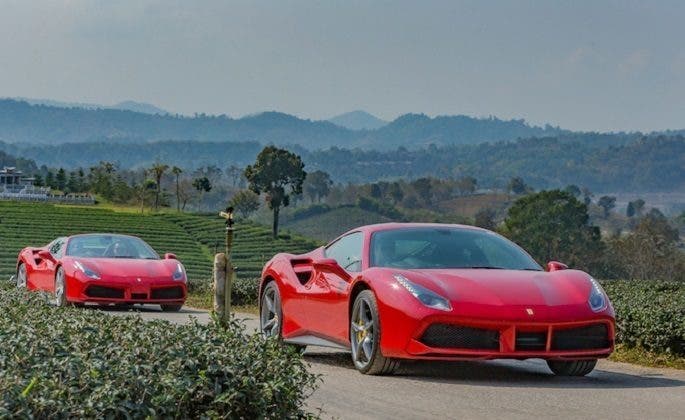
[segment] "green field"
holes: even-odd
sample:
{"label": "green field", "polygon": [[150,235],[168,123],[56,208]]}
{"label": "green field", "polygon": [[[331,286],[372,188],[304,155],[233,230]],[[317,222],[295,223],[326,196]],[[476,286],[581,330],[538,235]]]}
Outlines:
{"label": "green field", "polygon": [[[191,282],[208,282],[211,277],[212,259],[215,249],[222,251],[225,237],[223,220],[217,217],[186,214],[166,213],[143,215],[138,213],[91,207],[60,206],[47,204],[0,201],[0,279],[5,279],[14,274],[16,258],[20,249],[26,246],[42,246],[59,236],[91,232],[121,233],[139,236],[147,242],[160,254],[167,252],[175,253],[184,264]],[[286,232],[281,233],[278,240],[273,240],[269,228],[251,222],[236,224],[234,247],[232,254],[237,276],[243,278],[258,277],[265,262],[278,252],[302,253],[312,249],[317,245],[314,241]]]}
{"label": "green field", "polygon": [[315,238],[326,243],[351,229],[361,226],[370,224],[390,222],[391,219],[374,212],[369,211],[355,207],[342,207],[332,209],[326,212],[295,220],[288,220],[283,223],[287,228],[312,238]]}

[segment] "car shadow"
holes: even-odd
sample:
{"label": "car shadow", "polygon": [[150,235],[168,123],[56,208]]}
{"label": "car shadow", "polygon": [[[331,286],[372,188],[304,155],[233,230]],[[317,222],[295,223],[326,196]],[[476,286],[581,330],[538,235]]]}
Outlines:
{"label": "car shadow", "polygon": [[[512,360],[468,361],[449,362],[445,361],[404,361],[393,377],[414,381],[473,385],[478,386],[565,388],[590,388],[615,389],[638,388],[685,387],[685,380],[669,378],[657,373],[634,374],[603,369],[599,367],[585,377],[563,377],[552,375],[543,359],[531,359],[522,361]],[[307,351],[304,358],[311,363],[330,365],[355,370],[349,353],[341,352],[311,352]]]}

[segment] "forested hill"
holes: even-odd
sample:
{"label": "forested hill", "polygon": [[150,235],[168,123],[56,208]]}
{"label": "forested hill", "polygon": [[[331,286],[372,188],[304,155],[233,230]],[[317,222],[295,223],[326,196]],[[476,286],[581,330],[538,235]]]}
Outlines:
{"label": "forested hill", "polygon": [[[519,176],[536,189],[562,187],[571,184],[586,186],[595,191],[653,192],[685,191],[685,138],[681,136],[663,136],[632,139],[628,136],[607,136],[592,137],[537,138],[506,142],[424,148],[415,150],[401,148],[390,151],[376,151],[336,148],[311,152],[297,146],[288,147],[302,156],[308,172],[319,169],[330,173],[335,182],[371,182],[401,178],[416,178],[427,176],[443,178],[467,176],[475,176],[480,187],[505,187],[511,177]],[[122,168],[149,166],[157,161],[192,169],[205,165],[215,165],[223,169],[231,165],[244,166],[254,161],[262,146],[255,142],[236,143],[198,142],[189,141],[181,142],[166,141],[143,144],[97,143],[21,147],[0,142],[0,150],[35,160],[40,165],[69,168],[93,166],[101,160],[117,161]]]}
{"label": "forested hill", "polygon": [[31,105],[27,102],[5,99],[0,101],[0,141],[11,143],[34,144],[52,144],[88,142],[142,142],[172,140],[183,140],[213,142],[246,142],[253,141],[264,144],[290,145],[295,144],[310,150],[316,150],[334,146],[359,147],[366,149],[390,150],[402,147],[413,149],[432,144],[439,145],[454,145],[513,140],[528,137],[552,136],[570,133],[558,128],[547,126],[543,128],[529,125],[522,120],[502,120],[495,118],[474,118],[466,116],[444,116],[431,118],[421,114],[407,114],[384,126],[374,130],[351,130],[326,121],[305,120],[286,114],[275,112],[267,112],[238,119],[222,116],[209,116],[201,114],[194,117],[167,115],[153,115],[123,110],[71,108],[40,105]]}

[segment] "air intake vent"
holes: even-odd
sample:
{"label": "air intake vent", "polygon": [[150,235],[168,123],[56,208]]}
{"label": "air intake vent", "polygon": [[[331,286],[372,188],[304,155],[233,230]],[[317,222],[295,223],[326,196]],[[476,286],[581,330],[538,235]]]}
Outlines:
{"label": "air intake vent", "polygon": [[499,331],[444,324],[433,324],[426,329],[421,338],[421,342],[430,347],[447,348],[480,349],[481,350],[499,350]]}
{"label": "air intake vent", "polygon": [[608,331],[606,324],[598,324],[577,328],[553,331],[552,346],[552,350],[579,350],[602,349],[610,347]]}
{"label": "air intake vent", "polygon": [[545,332],[516,332],[516,351],[543,351],[546,349],[547,333]]}

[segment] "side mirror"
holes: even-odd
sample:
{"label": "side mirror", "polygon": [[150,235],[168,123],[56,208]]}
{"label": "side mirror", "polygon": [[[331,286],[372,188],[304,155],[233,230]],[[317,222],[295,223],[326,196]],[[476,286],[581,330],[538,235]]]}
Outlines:
{"label": "side mirror", "polygon": [[551,261],[547,263],[547,272],[551,272],[568,269],[567,265],[557,261]]}
{"label": "side mirror", "polygon": [[321,259],[315,260],[312,264],[315,270],[322,272],[332,273],[346,280],[352,279],[351,278],[350,274],[340,266],[336,260],[331,258],[325,258]]}
{"label": "side mirror", "polygon": [[41,259],[50,261],[54,262],[55,260],[51,253],[49,251],[45,250],[42,250],[38,252],[38,255]]}
{"label": "side mirror", "polygon": [[164,255],[164,259],[172,259],[177,260],[177,256],[173,253],[165,253]]}

